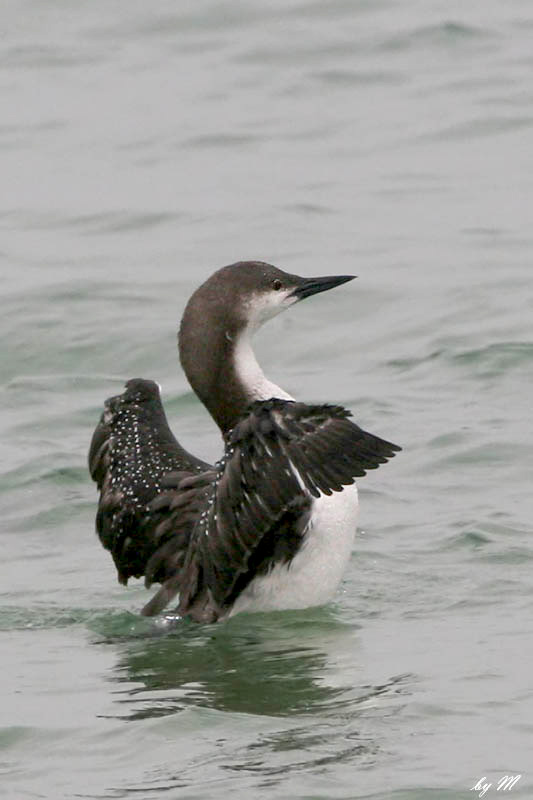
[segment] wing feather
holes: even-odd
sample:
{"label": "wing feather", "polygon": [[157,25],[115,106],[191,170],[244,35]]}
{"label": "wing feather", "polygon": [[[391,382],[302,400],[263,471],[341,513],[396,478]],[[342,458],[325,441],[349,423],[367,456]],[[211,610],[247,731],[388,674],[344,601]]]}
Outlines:
{"label": "wing feather", "polygon": [[[179,593],[179,611],[201,621],[213,621],[224,614],[255,574],[267,571],[275,562],[291,560],[298,548],[308,521],[313,498],[339,491],[359,477],[390,459],[401,448],[362,430],[349,419],[351,413],[339,406],[316,406],[276,399],[254,403],[226,438],[224,456],[214,468],[186,454],[170,433],[159,398],[151,383],[137,381],[122,395],[107,402],[103,418],[94,435],[89,457],[90,469],[102,492],[96,526],[103,543],[112,553],[122,581],[133,575],[145,575],[146,586],[159,581],[162,586],[142,611],[148,615],[159,613]],[[141,490],[150,456],[150,467],[153,471],[153,447],[162,466],[150,487],[151,497]],[[135,435],[141,431],[141,446],[135,445]],[[150,399],[143,407],[144,394]]]}
{"label": "wing feather", "polygon": [[[195,579],[183,578],[180,594],[180,612],[196,614],[199,619],[222,615],[251,577],[251,562],[256,570],[266,569],[276,555],[283,558],[283,543],[278,533],[286,521],[304,517],[310,506],[310,498],[341,491],[358,477],[386,462],[401,448],[362,430],[349,419],[351,413],[339,406],[315,406],[274,399],[253,404],[249,412],[228,435],[224,457],[218,466],[209,503],[194,529],[184,566],[184,574],[189,570]],[[264,554],[264,564],[258,554]]]}
{"label": "wing feather", "polygon": [[[93,434],[88,457],[90,474],[101,492],[96,519],[97,532],[104,547],[110,551],[116,565],[120,583],[126,583],[131,576],[140,577],[147,572],[147,582],[152,581],[157,573],[156,564],[162,565],[162,558],[151,560],[169,535],[179,534],[174,549],[185,548],[196,517],[184,513],[180,526],[173,525],[170,530],[159,525],[161,509],[167,514],[166,500],[162,502],[161,508],[147,509],[148,504],[158,499],[165,488],[165,478],[168,474],[193,475],[212,468],[183,449],[174,437],[168,425],[157,385],[151,381],[135,379],[129,381],[123,393],[106,401],[103,414]],[[189,508],[193,496],[189,492],[173,497],[175,514]]]}

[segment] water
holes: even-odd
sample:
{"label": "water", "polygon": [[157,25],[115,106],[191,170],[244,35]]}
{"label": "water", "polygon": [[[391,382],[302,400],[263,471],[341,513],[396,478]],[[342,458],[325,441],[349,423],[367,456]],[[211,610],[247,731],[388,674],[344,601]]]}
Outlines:
{"label": "water", "polygon": [[[528,798],[533,795],[532,576],[531,502],[533,337],[531,331],[533,85],[531,81],[533,12],[526,0],[497,3],[278,0],[264,4],[225,2],[93,3],[25,0],[2,7],[0,151],[3,192],[1,202],[2,339],[1,611],[2,681],[0,723],[2,798],[261,798],[409,800],[461,800],[481,777],[494,784],[484,797],[498,797],[495,784],[502,775],[523,775],[507,796]],[[344,402],[363,426],[405,447],[395,461],[361,481],[361,529],[345,583],[328,608],[238,618],[213,628],[139,618],[146,596],[140,581],[123,590],[92,530],[96,496],[84,465],[88,443],[104,398],[116,392],[129,376],[160,380],[172,425],[186,447],[211,460],[221,452],[217,433],[192,395],[176,363],[175,332],[184,303],[194,287],[217,267],[241,258],[263,258],[297,274],[358,273],[357,282],[307,302],[269,324],[257,341],[259,359],[272,379],[303,400]]]}

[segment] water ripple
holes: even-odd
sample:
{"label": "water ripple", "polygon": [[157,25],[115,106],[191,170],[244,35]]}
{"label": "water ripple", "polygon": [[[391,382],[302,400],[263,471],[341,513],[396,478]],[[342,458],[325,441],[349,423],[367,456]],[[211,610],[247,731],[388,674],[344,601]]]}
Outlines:
{"label": "water ripple", "polygon": [[425,46],[435,49],[442,47],[454,47],[467,46],[473,43],[489,41],[493,41],[499,38],[496,32],[490,29],[454,21],[447,21],[432,25],[416,27],[390,37],[382,45],[383,50],[405,50]]}
{"label": "water ripple", "polygon": [[49,230],[71,228],[84,235],[96,235],[104,233],[126,233],[152,229],[176,221],[181,216],[174,212],[134,212],[125,210],[65,217],[48,212],[31,213],[13,212],[4,215],[6,228],[21,226],[26,229],[43,230]]}

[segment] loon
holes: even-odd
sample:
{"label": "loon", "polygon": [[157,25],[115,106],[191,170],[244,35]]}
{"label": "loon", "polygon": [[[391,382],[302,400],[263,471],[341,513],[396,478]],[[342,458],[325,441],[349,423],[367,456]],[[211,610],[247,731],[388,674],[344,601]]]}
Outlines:
{"label": "loon", "polygon": [[108,399],[89,446],[89,470],[100,492],[95,526],[103,547],[111,552],[121,585],[144,575],[145,585],[162,584],[140,613],[149,616],[158,615],[179,595],[177,614],[209,624],[241,612],[311,607],[328,603],[338,587],[351,554],[356,528],[358,501],[355,479],[386,462],[401,448],[361,429],[350,420],[351,413],[340,405],[300,403],[265,377],[253,353],[250,336],[266,321],[305,298],[344,284],[356,276],[299,277],[260,261],[246,261],[221,268],[193,293],[184,311],[178,336],[180,361],[191,386],[220,429],[224,447],[223,457],[213,466],[184,450],[168,426],[157,383],[140,378],[127,381],[123,394]]}

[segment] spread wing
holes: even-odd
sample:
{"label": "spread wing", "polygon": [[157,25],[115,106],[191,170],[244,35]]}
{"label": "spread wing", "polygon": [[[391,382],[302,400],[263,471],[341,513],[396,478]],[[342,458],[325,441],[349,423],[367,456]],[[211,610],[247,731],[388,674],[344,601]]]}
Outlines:
{"label": "spread wing", "polygon": [[[283,400],[274,399],[253,403],[249,412],[228,435],[224,456],[213,471],[202,478],[185,478],[151,505],[155,510],[166,515],[163,526],[171,526],[179,521],[181,504],[188,486],[197,517],[183,565],[167,582],[144,612],[157,613],[168,599],[180,591],[179,611],[201,621],[213,621],[222,615],[255,574],[268,571],[274,562],[290,560],[298,549],[307,524],[313,498],[339,491],[370,470],[387,461],[401,448],[364,431],[349,419],[350,412],[341,407],[328,405],[314,406]],[[166,558],[172,558],[172,540],[168,540]],[[174,523],[172,503],[178,504]]]}
{"label": "spread wing", "polygon": [[[88,457],[91,476],[101,491],[96,519],[96,528],[103,546],[110,551],[118,571],[119,582],[126,584],[130,576],[140,577],[144,574],[151,557],[164,545],[164,532],[158,531],[160,520],[158,514],[148,510],[146,506],[165,489],[164,480],[168,473],[180,471],[182,477],[201,473],[213,468],[190,454],[181,447],[170,430],[161,401],[158,385],[151,381],[136,379],[129,381],[123,393],[106,401],[103,414],[93,434]],[[181,538],[181,549],[185,552],[193,525],[190,515],[184,514],[179,530]],[[174,543],[174,559],[176,559],[177,539]]]}

